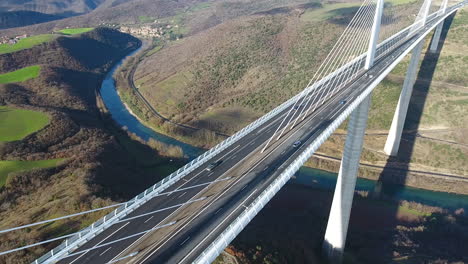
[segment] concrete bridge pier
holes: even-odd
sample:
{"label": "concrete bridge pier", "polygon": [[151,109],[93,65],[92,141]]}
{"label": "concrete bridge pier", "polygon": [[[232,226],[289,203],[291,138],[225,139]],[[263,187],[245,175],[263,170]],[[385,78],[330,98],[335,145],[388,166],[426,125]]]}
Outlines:
{"label": "concrete bridge pier", "polygon": [[[347,233],[351,211],[359,164],[364,138],[367,123],[371,97],[370,93],[351,114],[348,126],[343,155],[335,189],[323,245],[323,253],[331,263],[341,263],[345,246]],[[380,27],[384,4],[384,0],[377,0],[374,15],[374,19],[368,46],[368,50],[365,65],[365,69],[369,69],[373,66],[375,59],[375,54],[380,31]]]}
{"label": "concrete bridge pier", "polygon": [[343,156],[336,186],[328,222],[323,247],[324,255],[329,259],[331,263],[341,263],[346,240],[347,232],[353,199],[360,159],[364,138],[367,121],[371,95],[369,95],[352,113],[349,122]]}
{"label": "concrete bridge pier", "polygon": [[390,156],[397,156],[399,148],[403,129],[406,118],[408,107],[410,102],[411,96],[416,78],[417,70],[421,54],[423,43],[424,45],[424,40],[421,40],[415,47],[412,53],[406,76],[404,81],[403,88],[400,95],[398,103],[391,126],[389,133],[384,149],[385,153]]}
{"label": "concrete bridge pier", "polygon": [[437,51],[438,46],[440,39],[441,34],[443,27],[443,25],[445,21],[444,19],[444,22],[442,22],[436,27],[431,43],[430,48],[430,52],[433,53]]}
{"label": "concrete bridge pier", "polygon": [[[444,21],[439,24],[436,28],[431,42],[430,48],[430,52],[434,53],[435,52],[436,52],[440,39],[440,38],[444,23],[445,23],[445,18]],[[446,11],[448,0],[443,0],[439,12],[441,12],[443,15]]]}

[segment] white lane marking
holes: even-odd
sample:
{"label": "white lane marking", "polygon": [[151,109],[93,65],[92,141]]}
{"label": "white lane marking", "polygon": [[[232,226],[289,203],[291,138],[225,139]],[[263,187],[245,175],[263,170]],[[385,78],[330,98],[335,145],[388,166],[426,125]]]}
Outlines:
{"label": "white lane marking", "polygon": [[241,191],[245,189],[247,186],[246,184],[241,190]]}
{"label": "white lane marking", "polygon": [[190,236],[188,237],[180,244],[181,246],[187,242],[190,238]]}
{"label": "white lane marking", "polygon": [[230,214],[226,217],[214,228],[213,228],[209,234],[205,236],[205,238],[192,249],[179,263],[183,263],[187,257],[195,251],[199,246],[203,244],[203,242],[211,236],[215,230],[219,228],[224,222],[228,220],[231,215],[235,212],[242,206],[243,206],[246,208],[247,208],[244,204],[252,195],[256,193],[258,189],[255,189],[252,193],[237,206]]}
{"label": "white lane marking", "polygon": [[[267,158],[277,149],[282,145],[280,144],[275,148],[267,155],[262,159],[253,167],[246,174],[242,175],[242,176],[246,175]],[[284,141],[286,141],[295,134],[300,131],[300,129],[310,122],[311,121],[312,121],[313,117],[309,120],[309,122],[306,122],[297,130],[289,137]],[[169,241],[171,239],[167,240],[160,246],[148,256],[142,261],[144,261],[148,259],[152,255],[161,247]],[[128,249],[145,236],[143,236],[126,248],[125,250],[121,251],[121,253]],[[310,116],[315,116],[322,111],[319,111],[314,113]],[[193,221],[196,217],[195,217],[183,226],[189,225],[188,224]],[[198,215],[210,206],[207,206],[196,215]],[[232,168],[222,174],[227,174],[230,170],[234,168],[235,167],[230,167]],[[223,194],[229,190],[233,185],[230,186],[230,187],[223,192]],[[243,160],[249,156],[250,155],[246,155],[239,163]],[[174,233],[176,234],[183,228],[179,229]],[[244,177],[241,177],[235,182],[237,182],[243,178]],[[210,205],[213,203],[218,199],[214,199]],[[198,195],[200,193],[204,191],[205,190],[203,190],[196,194]],[[324,106],[328,106],[331,102],[330,102]],[[171,215],[177,211],[176,209]],[[277,120],[273,122],[275,122],[279,120],[278,118]],[[236,148],[240,146],[239,144]]]}
{"label": "white lane marking", "polygon": [[222,207],[220,208],[214,213],[215,215],[220,211],[222,210]]}
{"label": "white lane marking", "polygon": [[[131,222],[127,222],[127,223],[123,225],[118,229],[108,236],[99,242],[95,245],[93,247],[99,246],[99,245],[107,239],[111,237],[113,235],[119,231]],[[77,257],[77,258],[70,262],[70,264],[71,264],[75,262],[80,258],[89,252],[91,250],[88,250],[86,251],[81,255]]]}
{"label": "white lane marking", "polygon": [[264,171],[268,169],[268,166],[267,166],[262,170]]}
{"label": "white lane marking", "polygon": [[[198,173],[189,179],[184,182],[184,183],[177,187],[174,191],[176,191],[178,190],[192,180],[205,171],[205,168]],[[229,154],[238,148],[241,145],[239,145],[235,147],[218,159],[216,160],[222,160],[225,156]],[[170,196],[172,194],[170,193],[166,196]],[[207,176],[209,176],[215,172],[212,172],[212,173]]]}
{"label": "white lane marking", "polygon": [[195,185],[194,185],[187,187],[171,191],[158,194],[153,197],[155,197],[164,196],[162,195],[171,194],[177,192],[185,191],[191,189],[192,189],[203,186],[218,182],[225,181],[230,179],[233,177],[227,177],[223,178],[208,182]]}
{"label": "white lane marking", "polygon": [[[117,259],[120,254],[131,247],[152,232],[147,231],[149,232],[145,233],[139,238],[132,243],[118,254],[112,259],[111,260],[109,263],[113,263],[119,260],[123,258],[121,258]],[[171,217],[174,213],[178,211],[179,208],[175,210],[165,218],[154,226],[153,228],[154,228],[167,219]],[[176,223],[175,221],[174,224]],[[113,260],[114,262],[112,262]]]}
{"label": "white lane marking", "polygon": [[185,192],[183,193],[179,196],[177,197],[180,198],[186,194],[188,192]]}
{"label": "white lane marking", "polygon": [[[63,259],[71,257],[94,250],[105,247],[133,237],[139,236],[146,233],[169,226],[174,225],[178,221],[174,221],[167,224],[159,226],[156,226],[150,229],[121,238],[96,246],[95,247],[80,251],[72,253],[69,254],[57,259],[57,261]],[[134,253],[131,254],[135,255]]]}
{"label": "white lane marking", "polygon": [[208,197],[205,196],[192,200],[189,199],[187,202],[185,202],[167,207],[165,208],[159,209],[149,212],[138,215],[124,219],[122,222],[139,218],[149,215],[175,208],[179,208],[185,205],[197,202],[203,200],[207,198]]}
{"label": "white lane marking", "polygon": [[151,217],[147,219],[144,223],[146,223],[151,220],[154,216],[151,216]]}
{"label": "white lane marking", "polygon": [[[124,249],[111,260],[111,261],[117,259],[117,257],[125,251],[130,248],[150,234],[150,232],[146,233],[131,244]],[[163,222],[168,219],[180,209],[182,207],[179,207],[170,214],[165,218],[157,224],[157,225]],[[192,197],[196,197],[199,194],[203,192],[212,184],[209,184],[209,185],[202,189],[202,190]],[[230,179],[233,177],[227,177],[223,179]],[[203,199],[206,199],[208,197],[203,197]],[[211,182],[214,183],[218,181],[216,181]],[[175,190],[171,192],[174,192],[178,190]],[[228,171],[232,169],[232,168],[228,170]],[[222,176],[221,174],[220,177]],[[180,185],[179,188],[181,187]],[[196,200],[191,200],[194,201]],[[238,146],[240,146],[239,144]],[[219,181],[221,181],[220,179]]]}
{"label": "white lane marking", "polygon": [[[250,171],[248,171],[248,172],[242,175],[241,177],[237,178],[235,182],[221,193],[217,195],[217,197],[212,200],[201,210],[195,215],[187,222],[177,230],[166,240],[167,236],[162,239],[166,241],[164,242],[160,245],[159,246],[156,244],[149,249],[150,250],[150,254],[138,263],[143,263],[148,259],[175,236],[176,235],[193,221],[202,213],[207,209],[221,197],[239,182],[243,179],[244,176],[248,175]],[[256,188],[249,197],[254,194],[257,190]],[[241,161],[248,157],[250,155],[246,155]],[[232,166],[226,173],[232,169],[234,168]],[[252,170],[257,166],[253,166],[255,167],[250,170]]]}
{"label": "white lane marking", "polygon": [[107,262],[107,264],[111,264],[119,261],[125,259],[132,257],[138,254],[138,252],[134,252],[128,255],[115,260],[110,260],[112,261]]}
{"label": "white lane marking", "polygon": [[[312,117],[312,118],[305,122],[287,138],[283,141],[283,143],[290,139],[290,138],[301,130],[304,126],[313,121],[313,116],[314,117],[318,115],[322,110],[309,115]],[[242,176],[246,175],[265,160],[281,146],[284,144],[280,144],[277,146],[269,153],[263,158],[259,161],[258,161],[256,165],[251,168],[248,172],[243,175]],[[203,243],[203,241],[207,239],[210,234],[216,230],[219,226],[219,225],[214,229],[213,229],[211,233],[207,236],[205,238],[201,243],[198,243],[196,247],[190,252],[189,252],[181,262],[182,262],[198,247]],[[142,261],[144,262],[146,260],[160,248],[163,246],[161,245],[146,258]],[[324,106],[327,106],[332,103],[330,101],[329,103]],[[257,190],[257,189],[251,194],[252,196]],[[242,204],[241,204],[244,208],[248,207]],[[229,216],[223,220],[223,221],[227,220]],[[248,186],[246,184],[243,189]],[[242,180],[243,177],[238,178]],[[209,206],[204,207],[208,209]],[[236,208],[231,214],[235,212]],[[248,198],[244,200],[244,201],[248,199],[250,196]],[[226,190],[223,194],[227,191],[228,190]],[[188,223],[185,225],[184,226],[188,225]],[[163,245],[167,242],[168,241],[166,241]],[[220,225],[223,223],[222,221]],[[190,223],[193,219],[189,222]],[[179,229],[180,230],[184,228]]]}
{"label": "white lane marking", "polygon": [[98,256],[101,256],[103,255],[108,251],[113,247],[110,247],[107,249]]}
{"label": "white lane marking", "polygon": [[216,160],[221,160],[232,152],[237,149],[240,145],[236,146],[236,147],[232,149],[228,152]]}
{"label": "white lane marking", "polygon": [[[223,195],[233,187],[238,182],[245,176],[249,174],[253,170],[266,159],[278,149],[278,148],[283,145],[279,144],[269,153],[254,165],[252,166],[253,167],[240,177],[230,186],[220,194],[218,194],[217,198],[210,201],[208,205],[206,206],[193,217],[189,222],[185,223],[182,227],[175,231],[169,239],[164,242],[158,247],[157,244],[153,246],[149,249],[151,253],[139,263],[141,263],[145,261],[149,258],[177,234],[186,226],[189,224],[199,215],[215,202],[217,201],[217,199]],[[221,175],[227,174],[235,167],[231,167],[231,168]],[[312,121],[308,119],[308,122],[305,122],[301,127],[301,128]],[[285,141],[298,132],[299,132],[300,128],[290,136]],[[239,163],[240,163],[250,155],[245,155]],[[205,190],[201,190],[197,195],[203,191]],[[163,240],[167,238],[167,236],[163,238]],[[254,192],[258,191],[256,189]],[[127,250],[130,246],[126,248]]]}

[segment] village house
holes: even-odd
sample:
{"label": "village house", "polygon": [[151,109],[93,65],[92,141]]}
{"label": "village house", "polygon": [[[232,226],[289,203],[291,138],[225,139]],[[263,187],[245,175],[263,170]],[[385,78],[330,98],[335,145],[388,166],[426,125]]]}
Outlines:
{"label": "village house", "polygon": [[119,30],[124,33],[127,33],[132,35],[148,37],[160,37],[162,36],[164,32],[162,27],[156,28],[154,28],[150,26],[132,27],[126,26],[121,26]]}
{"label": "village house", "polygon": [[16,36],[12,38],[6,37],[2,37],[0,40],[0,44],[6,44],[13,45],[15,44],[21,39],[27,38],[28,36],[29,35],[26,34],[22,35]]}

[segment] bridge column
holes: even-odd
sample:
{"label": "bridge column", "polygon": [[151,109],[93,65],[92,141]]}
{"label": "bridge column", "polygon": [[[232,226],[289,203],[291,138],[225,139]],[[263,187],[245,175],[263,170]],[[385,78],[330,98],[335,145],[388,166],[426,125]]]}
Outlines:
{"label": "bridge column", "polygon": [[[358,170],[368,116],[371,95],[370,93],[352,113],[348,124],[347,135],[343,155],[335,189],[323,245],[324,255],[328,258],[331,263],[341,263],[345,245],[352,205]],[[375,53],[380,31],[381,19],[384,4],[384,0],[377,0],[374,16],[373,24],[369,41],[368,50],[365,65],[365,69],[369,69],[374,65]]]}
{"label": "bridge column", "polygon": [[[444,20],[437,26],[432,39],[430,47],[430,52],[434,53],[435,52],[436,52],[439,42],[441,34],[445,20]],[[447,5],[448,0],[444,0],[441,5],[439,12],[441,15],[445,13]]]}
{"label": "bridge column", "polygon": [[440,38],[443,26],[445,20],[444,20],[436,27],[431,43],[430,48],[430,52],[434,53],[435,52],[436,52]]}
{"label": "bridge column", "polygon": [[368,116],[371,94],[352,112],[348,125],[346,142],[345,143],[343,156],[334,194],[323,245],[323,249],[325,256],[327,256],[331,263],[340,263],[343,255],[352,205],[358,170]]}
{"label": "bridge column", "polygon": [[423,44],[424,44],[424,38],[415,47],[412,53],[406,76],[404,81],[403,88],[400,95],[399,100],[394,116],[389,133],[384,149],[385,153],[390,156],[396,156],[398,153],[402,133],[404,125],[406,118],[407,112],[413,89],[414,84],[416,79],[416,75]]}

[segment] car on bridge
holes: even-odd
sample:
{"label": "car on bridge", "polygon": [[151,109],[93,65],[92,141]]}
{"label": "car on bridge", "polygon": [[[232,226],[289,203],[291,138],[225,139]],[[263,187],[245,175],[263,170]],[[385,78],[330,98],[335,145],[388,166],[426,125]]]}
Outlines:
{"label": "car on bridge", "polygon": [[218,160],[218,161],[211,163],[207,166],[206,170],[208,171],[212,171],[223,162],[222,160]]}
{"label": "car on bridge", "polygon": [[300,141],[296,141],[293,145],[294,148],[296,148],[300,146],[302,142]]}

